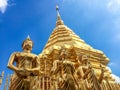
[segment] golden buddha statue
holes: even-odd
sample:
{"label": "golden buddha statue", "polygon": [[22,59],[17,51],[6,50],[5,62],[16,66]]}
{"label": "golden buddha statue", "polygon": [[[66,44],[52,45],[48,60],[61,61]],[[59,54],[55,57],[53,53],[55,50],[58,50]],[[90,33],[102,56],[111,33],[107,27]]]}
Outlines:
{"label": "golden buddha statue", "polygon": [[[11,55],[8,63],[8,67],[14,71],[14,73],[11,80],[11,84],[9,90],[34,90],[30,87],[32,83],[31,81],[32,80],[30,79],[35,80],[33,79],[34,77],[39,75],[40,65],[39,66],[38,56],[32,53],[31,52],[33,44],[33,43],[30,39],[30,37],[26,37],[28,38],[23,42],[22,46],[23,52],[15,52]],[[14,64],[15,63],[17,64]]]}
{"label": "golden buddha statue", "polygon": [[75,72],[74,63],[69,60],[68,61],[67,55],[68,57],[66,50],[65,49],[61,49],[59,59],[61,60],[56,60],[53,62],[53,66],[52,70],[55,72],[53,73],[57,78],[56,77],[57,81],[56,79],[58,85],[57,86],[59,87],[55,89],[60,90],[79,90],[79,87],[75,76]]}
{"label": "golden buddha statue", "polygon": [[80,86],[82,90],[93,90],[93,89],[97,90],[101,90],[101,85],[99,85],[103,82],[102,81],[104,75],[104,72],[101,65],[100,64],[101,69],[101,73],[99,78],[98,80],[95,74],[93,68],[92,70],[92,65],[90,63],[88,59],[88,56],[84,55],[80,55],[78,59],[79,67],[78,66],[76,73],[77,71],[77,75],[79,79],[79,81],[81,85],[82,86]]}

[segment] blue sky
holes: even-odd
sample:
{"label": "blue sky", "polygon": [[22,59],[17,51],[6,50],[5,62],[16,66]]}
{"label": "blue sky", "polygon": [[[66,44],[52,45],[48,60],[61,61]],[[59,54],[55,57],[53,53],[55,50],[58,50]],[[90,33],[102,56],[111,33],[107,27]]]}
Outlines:
{"label": "blue sky", "polygon": [[120,54],[119,56],[120,50],[120,0],[0,0],[0,72],[5,71],[5,74],[10,73],[11,73],[11,70],[7,69],[7,65],[9,57],[10,56],[12,52],[18,51],[22,51],[21,46],[22,41],[26,38],[28,34],[29,34],[31,38],[34,42],[33,53],[39,54],[42,50],[46,43],[49,37],[49,36],[55,27],[56,21],[56,12],[55,8],[56,4],[58,4],[60,8],[60,13],[63,20],[65,24],[73,30],[73,31],[94,48],[101,50],[105,53],[110,60],[109,66],[114,74],[118,76],[120,76]]}

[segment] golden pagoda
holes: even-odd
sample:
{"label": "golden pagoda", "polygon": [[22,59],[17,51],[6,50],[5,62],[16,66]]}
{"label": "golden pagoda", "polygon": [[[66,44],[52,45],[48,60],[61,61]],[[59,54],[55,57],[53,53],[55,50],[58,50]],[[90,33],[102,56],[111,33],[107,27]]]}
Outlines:
{"label": "golden pagoda", "polygon": [[[105,54],[102,51],[95,49],[89,45],[77,35],[68,27],[65,25],[60,15],[58,6],[56,6],[57,16],[56,26],[53,31],[48,40],[42,52],[38,55],[36,55],[30,52],[32,49],[32,43],[33,45],[32,39],[31,41],[29,36],[22,44],[23,52],[16,52],[12,54],[10,58],[8,63],[8,67],[14,71],[14,74],[11,76],[10,81],[9,90],[120,90],[120,84],[115,83],[115,81],[111,75],[112,73],[107,66],[109,62],[109,60]],[[16,66],[12,63],[16,62]]]}
{"label": "golden pagoda", "polygon": [[[114,80],[111,76],[111,72],[107,66],[109,61],[109,57],[108,59],[105,54],[102,51],[95,49],[89,45],[77,35],[72,31],[74,30],[72,30],[64,24],[63,20],[62,20],[58,10],[58,5],[56,9],[57,11],[57,17],[56,26],[53,31],[48,40],[47,45],[46,43],[45,47],[42,52],[39,56],[42,57],[42,55],[46,54],[47,55],[51,58],[48,59],[53,59],[54,61],[54,57],[56,60],[56,56],[63,47],[69,51],[70,55],[69,60],[73,62],[77,62],[76,58],[81,54],[86,55],[89,57],[89,61],[90,61],[93,68],[96,74],[96,76],[100,77],[99,76],[101,72],[100,68],[101,69],[100,65],[102,65],[104,67],[105,73],[104,73],[107,77],[108,75],[109,81],[114,82]],[[51,61],[52,60],[49,60],[49,64]]]}

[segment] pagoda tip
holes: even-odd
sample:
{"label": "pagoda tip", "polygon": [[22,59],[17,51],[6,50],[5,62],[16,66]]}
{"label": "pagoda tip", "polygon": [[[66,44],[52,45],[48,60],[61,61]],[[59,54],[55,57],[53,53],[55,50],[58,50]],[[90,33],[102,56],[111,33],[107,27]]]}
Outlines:
{"label": "pagoda tip", "polygon": [[28,34],[27,39],[31,40],[30,39],[30,36]]}
{"label": "pagoda tip", "polygon": [[56,6],[57,18],[56,26],[61,25],[63,25],[64,24],[61,18],[59,11],[59,6],[57,4]]}
{"label": "pagoda tip", "polygon": [[56,6],[56,10],[59,10],[59,6],[57,4]]}

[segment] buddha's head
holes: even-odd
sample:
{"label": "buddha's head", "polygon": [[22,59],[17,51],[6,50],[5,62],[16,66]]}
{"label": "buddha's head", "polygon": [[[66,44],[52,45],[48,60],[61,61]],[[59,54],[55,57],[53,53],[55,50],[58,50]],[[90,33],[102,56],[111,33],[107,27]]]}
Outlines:
{"label": "buddha's head", "polygon": [[22,46],[23,51],[24,50],[31,51],[33,46],[33,44],[32,39],[31,41],[29,36],[23,41]]}

